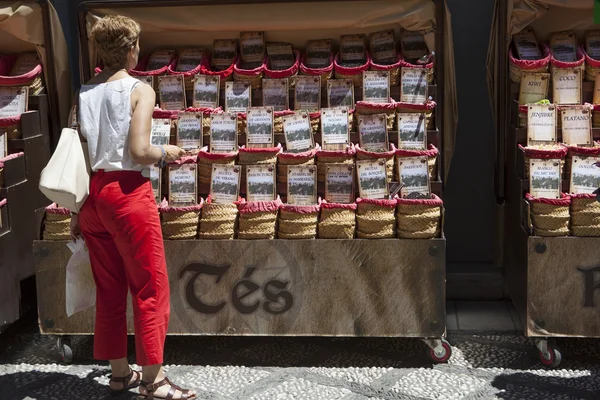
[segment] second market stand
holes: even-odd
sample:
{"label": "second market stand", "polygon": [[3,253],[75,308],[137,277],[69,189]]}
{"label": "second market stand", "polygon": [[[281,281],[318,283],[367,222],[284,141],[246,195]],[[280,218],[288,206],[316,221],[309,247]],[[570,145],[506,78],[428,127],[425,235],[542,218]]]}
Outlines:
{"label": "second market stand", "polygon": [[[438,363],[450,358],[451,347],[445,340],[445,239],[443,235],[443,180],[452,154],[456,121],[456,107],[451,30],[445,1],[418,0],[402,1],[374,1],[304,1],[284,2],[262,1],[109,1],[83,3],[78,11],[83,79],[88,80],[100,67],[88,35],[93,24],[104,15],[121,14],[132,18],[141,24],[141,58],[157,50],[196,47],[211,48],[215,39],[237,39],[241,32],[261,32],[267,41],[290,44],[296,49],[304,49],[307,41],[388,30],[397,35],[401,29],[422,34],[428,49],[425,65],[412,65],[399,54],[391,65],[380,68],[390,72],[390,97],[385,104],[367,105],[363,98],[362,72],[378,68],[370,57],[366,64],[345,70],[331,54],[331,66],[320,69],[323,105],[327,100],[326,79],[352,78],[356,103],[353,114],[360,114],[360,104],[386,114],[390,141],[390,151],[386,151],[390,191],[398,187],[395,170],[398,159],[414,153],[397,151],[393,144],[399,137],[396,118],[399,110],[418,111],[429,121],[425,150],[416,153],[429,157],[426,170],[431,189],[431,205],[427,228],[432,234],[410,232],[411,239],[397,235],[398,202],[393,199],[384,201],[391,217],[388,235],[372,234],[377,240],[355,238],[355,217],[359,232],[361,203],[342,206],[350,214],[347,239],[324,238],[323,203],[317,233],[318,205],[306,212],[314,219],[313,236],[284,230],[284,214],[295,215],[280,204],[277,238],[269,240],[243,240],[241,231],[231,240],[214,240],[219,236],[206,233],[209,184],[204,178],[201,160],[203,150],[196,158],[199,176],[197,192],[200,199],[191,235],[187,240],[175,240],[166,233],[169,225],[168,207],[161,209],[171,292],[172,314],[168,333],[172,335],[257,335],[413,337],[425,339],[430,357]],[[68,335],[93,333],[94,308],[67,317],[65,310],[65,270],[70,254],[63,241],[36,241],[34,245],[38,286],[39,318],[42,333],[62,336],[60,347],[64,360],[69,361],[71,353]],[[266,91],[261,86],[261,78],[282,78],[266,64],[249,71],[237,62],[229,71],[211,71],[208,64],[198,65],[196,73],[209,76],[219,75],[223,86],[219,92],[221,106],[225,104],[224,83],[232,81],[245,81],[252,85],[251,105],[264,105]],[[400,75],[403,68],[427,72],[427,97],[421,105],[406,105],[400,101]],[[294,82],[304,75],[317,74],[301,62],[301,52],[297,51],[296,61],[285,77],[291,99],[295,97]],[[346,154],[339,162],[354,166],[359,135],[351,128]],[[140,72],[138,76],[157,86],[156,80],[166,75],[176,75],[175,60],[156,74]],[[285,204],[289,192],[278,174],[277,193]],[[328,154],[317,149],[306,165],[316,165]],[[157,109],[155,117],[177,121],[178,114]],[[60,219],[56,211],[48,210],[46,225]],[[322,140],[318,122],[313,127],[314,143]],[[205,120],[223,111],[202,109]],[[275,126],[275,143],[284,143],[283,135]],[[246,145],[246,133],[239,132],[239,145]],[[281,166],[281,148],[276,148],[277,168]],[[241,164],[243,150],[230,163]],[[320,116],[321,110],[310,114],[311,122]],[[306,216],[297,214],[291,218],[298,223]],[[319,177],[319,197],[323,197],[323,183]],[[296,236],[315,240],[283,239]],[[169,178],[163,173],[162,190]]]}

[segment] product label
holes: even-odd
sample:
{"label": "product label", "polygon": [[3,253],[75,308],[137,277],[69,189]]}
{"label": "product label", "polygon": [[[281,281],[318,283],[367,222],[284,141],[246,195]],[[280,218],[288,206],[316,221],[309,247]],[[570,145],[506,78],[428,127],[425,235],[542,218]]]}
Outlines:
{"label": "product label", "polygon": [[428,168],[428,159],[426,155],[421,157],[416,157],[398,158],[397,161],[398,174],[399,180],[402,185],[400,192],[401,197],[405,198],[415,193],[428,196],[431,192]]}
{"label": "product label", "polygon": [[355,201],[354,188],[354,164],[326,164],[325,189],[325,200],[329,202],[344,204],[352,203]]}
{"label": "product label", "polygon": [[272,201],[276,199],[275,184],[275,165],[250,165],[246,167],[246,181],[247,189],[246,187],[247,201],[249,202],[266,201]]}
{"label": "product label", "polygon": [[197,164],[183,164],[179,165],[169,165],[169,205],[191,205],[196,204],[197,194]]}
{"label": "product label", "polygon": [[28,87],[0,87],[0,118],[12,117],[21,115],[28,110],[28,94],[29,92]]}
{"label": "product label", "polygon": [[289,109],[289,99],[288,78],[283,79],[263,79],[262,84],[263,106],[268,107],[272,107],[276,111],[283,111]]}
{"label": "product label", "polygon": [[202,146],[202,141],[203,137],[202,132],[202,121],[203,117],[202,113],[180,113],[178,117],[177,132],[177,145],[185,150],[200,149]]}
{"label": "product label", "polygon": [[327,93],[328,107],[332,108],[337,107],[343,107],[354,108],[354,87],[352,79],[331,79],[327,81]]}
{"label": "product label", "polygon": [[375,103],[388,103],[390,96],[389,73],[388,71],[363,71],[363,101]]}
{"label": "product label", "polygon": [[594,59],[600,60],[600,30],[593,30],[587,32],[586,37],[586,51],[589,56]]}
{"label": "product label", "polygon": [[530,159],[529,179],[530,183],[529,193],[534,197],[539,198],[543,198],[556,199],[560,198],[561,188],[561,183],[560,164],[559,160]]}
{"label": "product label", "polygon": [[591,194],[600,187],[600,168],[596,164],[600,162],[600,157],[589,157],[573,156],[571,162],[570,193],[575,194]]}
{"label": "product label", "polygon": [[171,119],[153,119],[151,135],[151,144],[160,146],[161,145],[168,145],[170,141],[171,123]]}
{"label": "product label", "polygon": [[161,51],[157,51],[151,54],[146,70],[147,71],[154,71],[162,68],[167,66],[173,58],[175,54],[175,50],[163,50]]}
{"label": "product label", "polygon": [[365,36],[361,34],[359,35],[342,35],[340,38],[340,61],[360,61],[365,60]]}
{"label": "product label", "polygon": [[380,199],[388,198],[389,190],[387,178],[386,163],[386,159],[378,159],[376,160],[364,160],[356,162],[357,168],[359,195],[361,198]]}
{"label": "product label", "polygon": [[183,49],[180,53],[177,66],[175,71],[184,72],[189,71],[194,69],[198,67],[202,62],[204,54],[204,49]]}
{"label": "product label", "polygon": [[586,106],[572,106],[574,107],[564,108],[561,110],[562,126],[562,142],[567,145],[578,146],[589,146],[593,144],[592,131],[591,110]]}
{"label": "product label", "polygon": [[513,35],[513,42],[517,51],[518,59],[525,60],[535,60],[540,59],[542,55],[534,32],[530,27],[527,27],[518,33]]}
{"label": "product label", "polygon": [[310,122],[309,114],[306,112],[298,112],[292,115],[287,115],[283,117],[283,127],[286,145],[286,152],[299,152],[306,151],[314,147],[313,137]]}
{"label": "product label", "polygon": [[329,39],[324,39],[320,40],[314,40],[308,41],[306,51],[306,65],[312,68],[323,68],[329,66],[331,62],[332,45],[332,41]]}
{"label": "product label", "polygon": [[527,125],[528,146],[556,143],[557,139],[556,134],[556,108],[554,105],[534,104],[527,105],[528,113],[528,127]]}
{"label": "product label", "polygon": [[577,39],[575,33],[570,31],[566,31],[564,32],[557,32],[552,34],[550,38],[550,45],[554,58],[560,61],[567,62],[573,62],[577,60]]}
{"label": "product label", "polygon": [[193,107],[198,108],[217,108],[219,104],[220,80],[220,76],[210,76],[197,74],[194,79],[194,88]]}
{"label": "product label", "polygon": [[358,115],[358,129],[360,146],[364,150],[374,152],[383,152],[388,151],[387,119],[385,114],[373,114],[369,115]]}
{"label": "product label", "polygon": [[160,105],[163,110],[184,110],[186,106],[184,79],[182,75],[171,75],[169,76],[163,76],[159,77],[159,85]]}
{"label": "product label", "polygon": [[240,183],[240,175],[241,167],[233,165],[234,166],[229,165],[213,164],[212,168],[210,194],[212,203],[229,204],[236,202],[238,200]]}
{"label": "product label", "polygon": [[240,37],[240,49],[242,61],[248,63],[255,63],[262,62],[264,58],[265,52],[265,48],[264,37],[263,32],[241,32]]}
{"label": "product label", "polygon": [[213,41],[213,51],[211,57],[211,65],[216,68],[220,70],[226,69],[232,65],[237,55],[237,47],[238,41],[234,39],[218,39]]}
{"label": "product label", "polygon": [[378,61],[395,61],[397,56],[396,43],[393,30],[384,30],[386,31],[375,32],[370,35],[370,45],[371,53],[373,60]]}
{"label": "product label", "polygon": [[417,60],[427,55],[429,51],[424,39],[423,35],[417,32],[403,31],[401,34],[401,45],[402,53],[405,58],[409,60]]}
{"label": "product label", "polygon": [[234,152],[237,148],[237,116],[233,113],[223,113],[221,114],[212,114],[211,117],[210,142],[210,149],[211,153],[229,153]]}
{"label": "product label", "polygon": [[304,205],[317,204],[317,168],[313,165],[310,166],[288,165],[287,188],[287,203],[295,205]]}
{"label": "product label", "polygon": [[426,149],[427,139],[425,125],[426,118],[424,113],[397,113],[398,139],[398,148],[405,149],[411,149],[422,150]]}
{"label": "product label", "polygon": [[582,79],[583,79],[581,71],[577,68],[556,68],[553,73],[553,99],[555,104],[580,104],[582,96]]}
{"label": "product label", "polygon": [[312,76],[300,75],[295,78],[296,80],[294,91],[294,108],[297,110],[318,111],[321,106],[321,76]]}
{"label": "product label", "polygon": [[9,75],[14,76],[18,76],[26,74],[32,71],[36,66],[40,64],[40,61],[37,53],[26,53],[19,55],[14,64]]}
{"label": "product label", "polygon": [[270,69],[277,70],[282,70],[287,69],[293,66],[295,61],[294,53],[291,44],[276,43],[278,44],[272,44],[267,44],[267,54],[269,59]]}
{"label": "product label", "polygon": [[321,114],[321,127],[323,147],[326,150],[330,150],[343,149],[345,145],[349,144],[349,135],[348,110],[344,108],[331,108],[329,109],[322,109]]}
{"label": "product label", "polygon": [[402,102],[414,104],[421,104],[427,102],[427,93],[428,89],[427,76],[427,70],[423,68],[401,68],[401,97],[400,101]]}
{"label": "product label", "polygon": [[274,147],[273,116],[274,113],[272,107],[253,107],[247,110],[247,138],[246,143],[248,147]]}
{"label": "product label", "polygon": [[225,101],[225,110],[228,112],[246,112],[249,107],[251,107],[251,85],[246,82],[232,81],[234,82],[226,82]]}
{"label": "product label", "polygon": [[548,87],[550,80],[550,74],[546,73],[523,73],[520,84],[519,99],[519,105],[532,104],[545,99],[548,97]]}

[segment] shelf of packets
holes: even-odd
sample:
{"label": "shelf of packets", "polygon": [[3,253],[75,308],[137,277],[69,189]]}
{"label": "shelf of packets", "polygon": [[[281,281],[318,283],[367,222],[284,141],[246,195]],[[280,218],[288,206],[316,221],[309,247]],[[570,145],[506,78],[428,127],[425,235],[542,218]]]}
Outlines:
{"label": "shelf of packets", "polygon": [[[202,48],[156,51],[142,58],[131,74],[153,86],[157,91],[161,110],[184,110],[189,107],[208,109],[220,108],[227,112],[245,113],[251,106],[271,106],[275,111],[302,110],[317,112],[323,107],[347,107],[351,109],[376,108],[390,115],[391,124],[395,124],[393,114],[399,111],[414,112],[416,108],[430,115],[434,105],[428,101],[437,97],[437,86],[432,84],[434,80],[434,52],[429,51],[422,35],[404,30],[398,37],[393,29],[366,35],[344,35],[339,38],[338,50],[334,52],[335,40],[329,39],[308,41],[303,52],[293,48],[291,44],[265,41],[265,32],[241,32],[239,39],[214,40],[212,51]],[[100,65],[95,72],[102,71]]]}
{"label": "shelf of packets", "polygon": [[43,73],[42,65],[36,53],[24,53],[20,54],[0,54],[0,187],[4,188],[21,182],[26,179],[26,172],[23,148],[22,140],[39,135],[41,130],[39,112],[34,110],[48,109],[42,103],[46,101],[45,96],[39,96],[44,92]]}

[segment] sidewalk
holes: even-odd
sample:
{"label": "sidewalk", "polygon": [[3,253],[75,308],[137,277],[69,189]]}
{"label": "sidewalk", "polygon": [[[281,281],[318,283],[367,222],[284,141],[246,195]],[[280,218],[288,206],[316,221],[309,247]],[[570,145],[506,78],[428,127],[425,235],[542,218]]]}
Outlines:
{"label": "sidewalk", "polygon": [[[169,337],[167,341],[166,362],[170,377],[178,384],[195,389],[199,394],[199,399],[226,400],[398,400],[551,399],[555,400],[600,399],[600,342],[596,340],[566,340],[559,343],[564,355],[560,369],[549,371],[541,368],[536,358],[531,355],[534,351],[533,342],[525,338],[514,321],[508,302],[483,303],[457,302],[448,304],[449,333],[448,338],[453,347],[453,355],[448,364],[432,365],[427,356],[428,348],[418,339],[352,338],[197,337]],[[37,334],[36,323],[32,319],[18,332],[0,338],[0,400],[31,399],[41,400],[58,399],[109,399],[106,389],[108,368],[91,359],[92,338],[88,336],[73,338],[75,364],[70,366],[58,365],[54,338]],[[133,398],[132,394],[115,399],[123,400]]]}

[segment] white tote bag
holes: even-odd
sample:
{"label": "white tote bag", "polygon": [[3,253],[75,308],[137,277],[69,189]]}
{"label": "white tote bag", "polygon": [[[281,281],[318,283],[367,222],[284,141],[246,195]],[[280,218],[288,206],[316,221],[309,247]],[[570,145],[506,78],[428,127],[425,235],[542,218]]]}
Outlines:
{"label": "white tote bag", "polygon": [[[77,128],[77,119],[73,118],[72,128],[63,128],[58,144],[50,160],[41,173],[39,184],[40,191],[51,201],[74,212],[79,212],[89,194],[90,169],[88,160],[87,147],[81,142]],[[75,106],[73,115],[77,115]]]}

